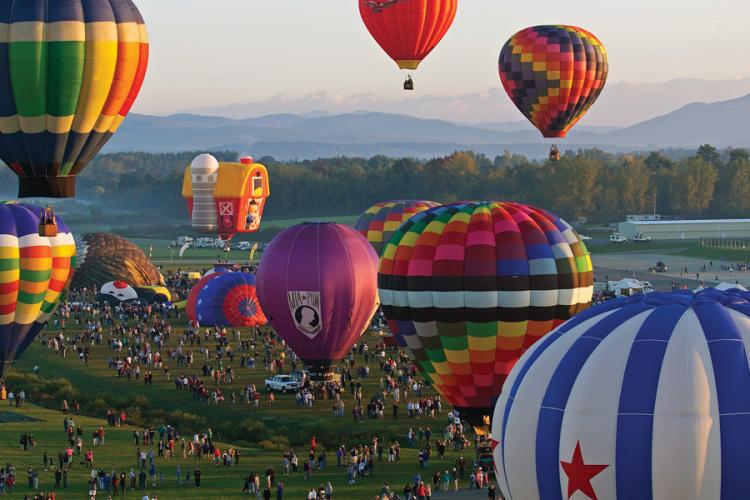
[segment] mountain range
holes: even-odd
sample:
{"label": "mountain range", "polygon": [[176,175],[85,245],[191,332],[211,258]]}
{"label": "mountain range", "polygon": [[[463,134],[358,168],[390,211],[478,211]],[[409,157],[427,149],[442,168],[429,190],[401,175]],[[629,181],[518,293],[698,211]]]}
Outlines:
{"label": "mountain range", "polygon": [[[433,157],[468,149],[494,156],[506,150],[536,158],[546,155],[550,143],[542,140],[539,133],[524,121],[470,124],[380,112],[356,111],[337,114],[321,112],[275,114],[245,119],[238,119],[187,113],[161,117],[142,115],[131,115],[105,149],[109,152],[137,151],[154,152],[174,152],[190,150],[228,150],[252,154],[256,157],[271,156],[280,160],[316,158],[338,156],[372,156],[380,154],[391,156]],[[693,148],[706,143],[721,147],[750,147],[750,135],[746,126],[750,110],[750,94],[739,98],[711,103],[692,103],[660,116],[625,127],[578,126],[561,144],[564,149],[597,147],[610,152],[621,152],[673,148]]]}

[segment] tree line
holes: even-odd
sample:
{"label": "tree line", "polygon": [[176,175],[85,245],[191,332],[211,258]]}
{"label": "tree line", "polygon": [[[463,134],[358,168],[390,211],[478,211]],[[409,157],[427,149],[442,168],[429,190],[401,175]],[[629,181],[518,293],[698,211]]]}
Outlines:
{"label": "tree line", "polygon": [[[558,161],[535,161],[509,152],[494,158],[471,152],[456,152],[448,156],[426,160],[378,156],[371,158],[336,158],[287,162],[266,158],[258,160],[268,166],[271,179],[271,194],[266,211],[267,219],[358,214],[374,203],[390,199],[427,199],[445,203],[466,200],[502,200],[535,204],[572,220],[586,218],[592,222],[609,222],[621,220],[628,214],[653,212],[655,203],[657,214],[690,217],[746,217],[750,211],[750,154],[744,149],[720,150],[705,144],[691,155],[676,159],[660,152],[637,154],[611,154],[595,149],[568,152]],[[100,155],[79,178],[78,196],[108,209],[135,210],[177,219],[186,219],[185,203],[181,196],[183,171],[197,153],[188,152],[175,154],[120,153]],[[217,159],[231,161],[238,156],[232,152],[216,152]]]}

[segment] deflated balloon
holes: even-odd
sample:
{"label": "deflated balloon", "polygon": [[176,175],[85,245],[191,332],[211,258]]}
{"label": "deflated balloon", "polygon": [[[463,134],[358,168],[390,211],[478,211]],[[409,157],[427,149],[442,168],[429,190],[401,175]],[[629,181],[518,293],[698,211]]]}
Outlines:
{"label": "deflated balloon", "polygon": [[68,287],[75,263],[75,243],[72,234],[60,217],[56,218],[58,233],[56,237],[39,237],[38,230],[42,209],[34,206],[9,203],[0,204],[0,376],[24,352],[37,336],[58,305],[63,293]]}
{"label": "deflated balloon", "polygon": [[148,257],[137,245],[118,235],[107,233],[88,233],[77,239],[78,259],[78,266],[71,285],[75,288],[90,287],[100,287],[105,283],[113,281],[123,281],[135,287],[154,285],[164,285],[164,278]]}
{"label": "deflated balloon", "polygon": [[117,130],[130,110],[142,86],[148,63],[148,39],[144,22],[133,0],[0,0],[0,157],[19,177],[19,197],[71,197],[75,195],[75,178],[102,148]]}
{"label": "deflated balloon", "polygon": [[596,36],[579,27],[561,25],[529,27],[517,33],[507,41],[500,54],[499,65],[500,77],[504,88],[516,106],[546,138],[563,138],[567,133],[584,115],[595,102],[604,88],[608,73],[608,59],[606,50]]}
{"label": "deflated balloon", "polygon": [[415,216],[394,233],[381,257],[379,275],[379,296],[390,328],[424,374],[442,395],[475,425],[480,425],[488,417],[509,372],[521,355],[542,336],[589,305],[593,294],[593,277],[591,260],[587,250],[573,229],[561,219],[543,210],[520,204],[496,202],[469,202],[438,207]]}

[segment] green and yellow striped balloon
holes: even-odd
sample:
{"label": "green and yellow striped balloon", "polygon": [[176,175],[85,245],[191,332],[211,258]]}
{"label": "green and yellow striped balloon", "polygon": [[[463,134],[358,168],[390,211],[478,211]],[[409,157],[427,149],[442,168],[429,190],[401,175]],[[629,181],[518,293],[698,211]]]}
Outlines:
{"label": "green and yellow striped balloon", "polygon": [[75,177],[89,163],[116,131],[131,108],[141,88],[148,64],[148,38],[144,22],[132,0],[0,0],[0,157],[19,177],[19,197],[71,197],[75,195]]}
{"label": "green and yellow striped balloon", "polygon": [[3,202],[0,206],[0,378],[7,366],[20,356],[33,341],[53,313],[70,282],[75,264],[75,243],[72,233],[61,219],[57,218],[58,233],[57,237],[42,237],[37,233],[42,209],[34,206]]}

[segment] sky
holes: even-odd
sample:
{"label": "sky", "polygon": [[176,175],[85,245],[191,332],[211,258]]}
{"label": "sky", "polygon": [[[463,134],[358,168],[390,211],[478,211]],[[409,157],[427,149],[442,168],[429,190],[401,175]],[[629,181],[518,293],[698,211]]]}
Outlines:
{"label": "sky", "polygon": [[[747,54],[750,43],[746,22],[750,17],[750,2],[739,0],[460,0],[455,23],[439,46],[414,75],[417,93],[404,97],[401,72],[372,39],[360,19],[356,0],[136,0],[148,25],[151,44],[151,65],[135,113],[164,114],[187,110],[227,107],[234,104],[268,102],[272,111],[275,102],[292,99],[299,108],[279,110],[304,112],[309,100],[309,110],[355,101],[365,95],[368,108],[375,111],[381,101],[388,110],[397,100],[469,95],[500,88],[496,62],[502,45],[515,31],[537,24],[561,23],[582,26],[597,35],[607,47],[610,61],[609,85],[663,82],[675,79],[730,80],[750,77]],[[703,85],[704,100],[712,101],[711,85]],[[611,113],[599,121],[616,121],[616,105]],[[318,104],[313,96],[326,96]]]}

